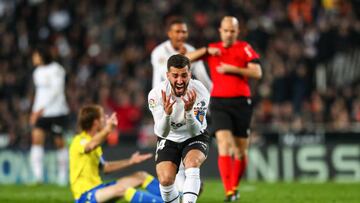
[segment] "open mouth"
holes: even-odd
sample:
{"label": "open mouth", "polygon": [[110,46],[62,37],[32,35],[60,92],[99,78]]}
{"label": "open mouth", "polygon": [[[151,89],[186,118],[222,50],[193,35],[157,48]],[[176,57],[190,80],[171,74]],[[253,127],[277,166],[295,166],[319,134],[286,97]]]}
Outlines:
{"label": "open mouth", "polygon": [[177,95],[177,96],[182,95],[185,89],[185,84],[175,84],[175,88],[174,88]]}

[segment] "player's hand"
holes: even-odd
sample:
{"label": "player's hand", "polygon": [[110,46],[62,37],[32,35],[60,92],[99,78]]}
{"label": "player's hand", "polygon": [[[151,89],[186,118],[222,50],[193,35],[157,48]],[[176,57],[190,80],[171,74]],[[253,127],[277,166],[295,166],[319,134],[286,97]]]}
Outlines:
{"label": "player's hand", "polygon": [[153,156],[152,153],[142,154],[141,155],[138,151],[134,153],[131,156],[129,162],[130,160],[130,164],[136,164],[144,161],[151,158]]}
{"label": "player's hand", "polygon": [[44,111],[43,107],[42,109],[39,110],[39,111],[31,113],[29,121],[30,125],[35,125],[35,124],[37,121],[42,115]]}
{"label": "player's hand", "polygon": [[207,50],[207,52],[208,54],[213,56],[217,56],[221,54],[221,52],[219,48],[212,47],[208,47]]}
{"label": "player's hand", "polygon": [[183,95],[181,98],[182,99],[184,103],[184,107],[185,111],[190,111],[193,107],[194,104],[196,100],[197,95],[195,91],[196,90],[188,90],[186,94],[187,95],[187,99],[185,99]]}
{"label": "player's hand", "polygon": [[220,66],[217,67],[217,72],[222,74],[231,73],[235,73],[237,71],[238,67],[228,64],[221,62]]}
{"label": "player's hand", "polygon": [[105,123],[106,123],[105,125],[107,129],[111,130],[109,131],[113,130],[114,127],[118,125],[118,120],[116,114],[117,113],[112,113],[110,117],[107,116],[105,119],[106,119]]}
{"label": "player's hand", "polygon": [[167,96],[165,91],[162,90],[161,93],[162,91],[162,98],[164,110],[167,115],[171,115],[171,114],[173,110],[173,106],[176,101],[175,99],[172,103],[171,100],[171,95]]}
{"label": "player's hand", "polygon": [[178,50],[179,54],[185,55],[187,52],[187,50],[185,46],[184,47],[184,43],[182,46],[180,46]]}

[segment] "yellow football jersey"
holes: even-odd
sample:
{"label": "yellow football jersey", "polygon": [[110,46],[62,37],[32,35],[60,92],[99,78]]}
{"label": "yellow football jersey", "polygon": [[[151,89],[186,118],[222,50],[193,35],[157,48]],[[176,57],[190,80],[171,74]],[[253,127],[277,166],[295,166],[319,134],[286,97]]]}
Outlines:
{"label": "yellow football jersey", "polygon": [[84,131],[76,135],[73,140],[70,146],[69,154],[70,164],[70,180],[71,188],[73,195],[75,199],[80,199],[81,194],[89,190],[102,183],[102,181],[99,172],[99,166],[102,154],[102,148],[99,146],[94,150],[88,153],[85,153],[85,145],[91,140],[91,136]]}

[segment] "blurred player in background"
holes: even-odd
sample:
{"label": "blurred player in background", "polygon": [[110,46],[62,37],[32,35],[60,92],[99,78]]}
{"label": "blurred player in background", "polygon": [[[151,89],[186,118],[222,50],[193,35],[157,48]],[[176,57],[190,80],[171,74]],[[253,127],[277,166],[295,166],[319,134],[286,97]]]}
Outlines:
{"label": "blurred player in background", "polygon": [[160,184],[160,189],[162,197],[165,202],[179,202],[179,190],[174,186],[175,177],[181,161],[183,161],[185,168],[185,181],[182,189],[183,193],[182,200],[186,203],[195,203],[197,199],[201,185],[200,176],[200,167],[205,160],[207,156],[209,144],[209,138],[205,130],[207,126],[206,115],[210,94],[202,83],[196,80],[191,79],[190,64],[189,59],[183,55],[178,54],[170,57],[167,63],[167,79],[151,90],[148,96],[148,100],[149,108],[152,113],[155,123],[154,130],[158,138],[156,153],[156,169]]}
{"label": "blurred player in background", "polygon": [[[158,180],[146,172],[142,171],[136,172],[131,175],[123,177],[115,181],[108,183],[103,183],[99,172],[101,168],[106,173],[116,171],[142,162],[152,157],[152,154],[140,154],[136,152],[128,159],[106,162],[103,157],[101,145],[117,124],[117,118],[114,112],[109,118],[105,118],[104,112],[103,108],[97,105],[90,105],[82,108],[79,113],[78,120],[79,127],[81,128],[81,133],[75,136],[70,147],[70,179],[71,189],[76,202],[79,203],[114,202],[118,199],[123,197],[128,201],[134,203],[138,203],[142,202],[147,203],[151,202],[156,203],[162,202],[160,195]],[[141,191],[134,188],[140,186],[148,191]]]}
{"label": "blurred player in background", "polygon": [[221,42],[212,43],[207,47],[200,48],[194,52],[187,54],[192,61],[201,58],[207,61],[214,86],[211,93],[211,102],[210,106],[212,125],[217,140],[219,157],[218,158],[218,165],[221,177],[225,188],[226,196],[225,201],[233,201],[239,198],[238,185],[247,165],[247,153],[249,142],[248,136],[250,135],[250,123],[253,110],[253,106],[251,98],[251,93],[248,81],[249,78],[258,79],[262,78],[262,72],[258,55],[247,42],[236,40],[240,31],[238,20],[235,17],[227,16],[222,19],[219,30],[221,38]]}
{"label": "blurred player in background", "polygon": [[[153,69],[152,87],[154,88],[156,86],[167,78],[166,74],[167,70],[167,61],[169,57],[175,54],[185,54],[190,51],[194,51],[195,49],[194,47],[184,42],[188,39],[188,31],[186,23],[182,20],[177,18],[170,21],[167,26],[167,35],[169,39],[159,45],[152,51],[151,56],[151,61]],[[210,90],[212,86],[212,83],[206,71],[206,69],[202,61],[198,61],[193,63],[191,67],[191,71],[194,76],[203,83],[208,90]]]}
{"label": "blurred player in background", "polygon": [[[186,41],[188,38],[188,29],[186,24],[184,20],[177,18],[173,18],[175,19],[170,20],[167,26],[167,35],[169,39],[159,45],[152,51],[151,56],[151,61],[153,69],[152,88],[156,86],[167,78],[166,74],[167,70],[167,61],[169,57],[175,54],[184,54],[190,51],[194,51],[196,49],[194,47],[186,43]],[[198,61],[191,64],[191,71],[194,76],[204,84],[206,88],[210,91],[212,87],[212,83],[209,77],[205,67],[202,61]],[[182,192],[182,188],[185,180],[185,176],[184,167],[181,163],[176,179],[176,184],[180,192]]]}
{"label": "blurred player in background", "polygon": [[54,136],[55,144],[57,149],[58,173],[58,183],[61,185],[66,185],[67,181],[68,157],[63,136],[67,123],[69,110],[65,94],[65,78],[66,74],[64,68],[58,63],[54,61],[51,56],[50,49],[46,46],[40,46],[32,52],[32,64],[36,67],[33,73],[33,77],[35,88],[35,97],[30,118],[30,123],[32,126],[32,143],[30,151],[30,163],[36,183],[43,183],[43,167],[45,134]]}

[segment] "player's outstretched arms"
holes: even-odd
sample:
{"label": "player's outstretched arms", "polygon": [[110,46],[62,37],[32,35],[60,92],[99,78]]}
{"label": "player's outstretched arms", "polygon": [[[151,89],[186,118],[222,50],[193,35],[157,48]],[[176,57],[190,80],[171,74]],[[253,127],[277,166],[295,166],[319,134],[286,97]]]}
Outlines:
{"label": "player's outstretched arms", "polygon": [[133,165],[137,164],[149,159],[153,156],[151,153],[143,154],[138,153],[140,152],[136,152],[132,154],[132,156],[128,159],[124,159],[122,160],[105,162],[103,169],[104,173],[108,173],[126,168]]}
{"label": "player's outstretched arms", "polygon": [[138,151],[134,153],[133,153],[131,157],[130,158],[130,164],[137,164],[149,159],[154,155],[152,153],[142,154],[141,155]]}
{"label": "player's outstretched arms", "polygon": [[212,47],[202,47],[192,52],[186,53],[186,55],[185,56],[189,58],[191,62],[195,61],[199,59],[205,55],[207,54],[212,55],[220,55],[220,50],[218,48]]}
{"label": "player's outstretched arms", "polygon": [[199,59],[203,56],[207,54],[207,47],[204,47],[200,48],[192,52],[185,53],[187,54],[185,56],[189,58],[191,62],[195,61]]}
{"label": "player's outstretched arms", "polygon": [[100,145],[106,138],[108,136],[115,126],[117,126],[118,122],[116,115],[116,113],[113,113],[110,117],[106,119],[106,123],[105,126],[102,130],[92,137],[91,141],[86,144],[85,149],[85,153],[89,153],[90,152]]}

